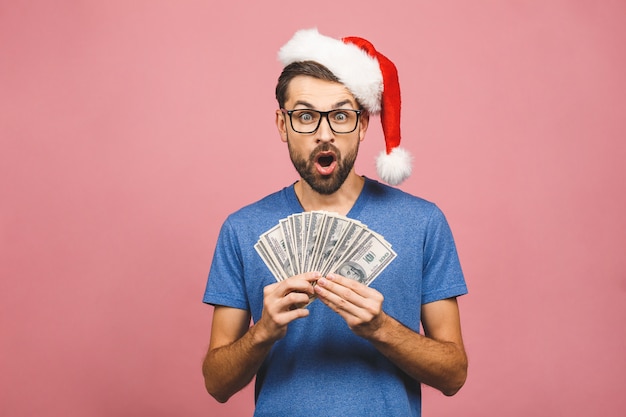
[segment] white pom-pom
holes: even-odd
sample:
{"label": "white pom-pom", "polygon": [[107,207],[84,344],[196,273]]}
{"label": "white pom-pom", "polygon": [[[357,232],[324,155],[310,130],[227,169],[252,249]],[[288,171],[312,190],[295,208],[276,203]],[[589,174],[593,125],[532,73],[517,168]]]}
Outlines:
{"label": "white pom-pom", "polygon": [[398,185],[410,176],[412,169],[412,157],[410,153],[402,148],[396,147],[388,155],[384,150],[379,154],[376,160],[376,166],[379,177],[385,182],[391,185]]}

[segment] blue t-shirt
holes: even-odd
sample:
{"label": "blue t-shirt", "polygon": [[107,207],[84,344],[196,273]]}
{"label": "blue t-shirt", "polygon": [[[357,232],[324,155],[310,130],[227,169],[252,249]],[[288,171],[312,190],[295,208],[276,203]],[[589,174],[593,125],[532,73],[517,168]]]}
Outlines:
{"label": "blue t-shirt", "polygon": [[[376,350],[368,341],[353,334],[343,319],[317,299],[308,306],[310,315],[289,324],[286,336],[275,344],[256,376],[256,416],[421,416],[421,392],[419,382],[412,379]],[[384,237],[398,255],[370,285],[384,295],[384,311],[417,333],[420,329],[421,304],[466,294],[467,290],[451,231],[443,214],[435,204],[367,178],[363,190],[347,216],[361,222]],[[215,251],[203,302],[249,310],[255,323],[260,319],[263,306],[263,287],[276,281],[253,247],[260,235],[291,214],[304,211],[291,185],[230,215],[222,226]]]}

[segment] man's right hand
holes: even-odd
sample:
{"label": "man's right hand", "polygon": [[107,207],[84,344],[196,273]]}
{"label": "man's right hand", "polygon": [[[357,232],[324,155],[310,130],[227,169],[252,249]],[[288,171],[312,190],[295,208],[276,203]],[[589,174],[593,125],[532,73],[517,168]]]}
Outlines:
{"label": "man's right hand", "polygon": [[284,337],[289,323],[297,319],[308,316],[309,310],[304,308],[309,302],[310,297],[314,296],[314,291],[313,284],[322,276],[317,272],[307,272],[267,286],[264,289],[264,307],[261,318],[256,325],[255,334],[258,342],[272,343]]}

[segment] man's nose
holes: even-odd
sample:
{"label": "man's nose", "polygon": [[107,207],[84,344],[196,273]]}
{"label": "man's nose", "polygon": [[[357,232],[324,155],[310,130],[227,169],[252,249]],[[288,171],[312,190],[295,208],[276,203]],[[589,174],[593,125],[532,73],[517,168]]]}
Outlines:
{"label": "man's nose", "polygon": [[334,142],[334,133],[330,126],[330,122],[328,118],[328,115],[324,115],[321,120],[318,129],[316,133],[316,140],[319,142],[325,141],[328,142]]}

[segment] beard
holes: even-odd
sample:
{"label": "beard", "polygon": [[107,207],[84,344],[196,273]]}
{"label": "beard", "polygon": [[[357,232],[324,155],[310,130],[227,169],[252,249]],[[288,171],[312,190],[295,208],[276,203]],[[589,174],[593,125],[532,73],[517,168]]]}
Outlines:
{"label": "beard", "polygon": [[[358,140],[356,147],[343,156],[338,148],[331,144],[326,142],[319,145],[312,151],[308,158],[303,157],[297,154],[292,148],[288,141],[289,154],[293,164],[300,176],[313,190],[322,195],[330,195],[337,191],[343,184],[354,166],[358,152],[359,144]],[[335,154],[337,166],[333,172],[329,175],[320,175],[317,171],[315,164],[316,155],[322,152],[327,152],[331,151]]]}

